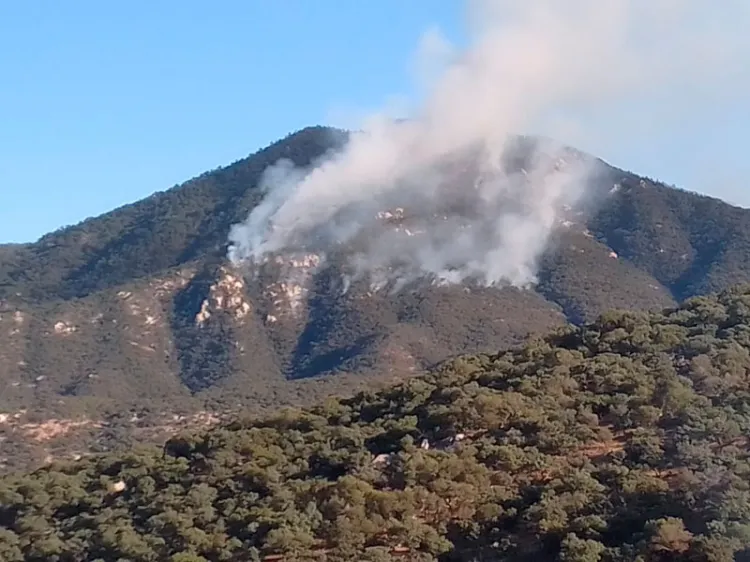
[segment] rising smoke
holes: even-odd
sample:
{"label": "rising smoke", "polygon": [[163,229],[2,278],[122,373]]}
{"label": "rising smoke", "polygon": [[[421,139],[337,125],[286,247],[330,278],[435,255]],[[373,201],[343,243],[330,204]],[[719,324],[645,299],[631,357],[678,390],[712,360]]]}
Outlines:
{"label": "rising smoke", "polygon": [[[276,254],[314,253],[323,259],[346,246],[349,271],[356,277],[368,277],[376,288],[386,285],[397,288],[424,274],[439,282],[459,282],[470,278],[484,284],[507,283],[523,286],[534,282],[536,263],[564,211],[586,197],[596,163],[547,140],[519,146],[518,132],[546,132],[561,140],[595,138],[596,121],[591,119],[629,100],[663,102],[684,88],[709,90],[741,67],[733,66],[739,35],[712,28],[697,2],[670,0],[484,0],[467,2],[472,41],[461,53],[432,30],[427,34],[420,53],[428,54],[419,77],[430,82],[422,104],[407,121],[373,115],[358,132],[352,133],[343,149],[306,170],[282,160],[267,170],[261,185],[266,198],[230,233],[230,260],[257,266]],[[742,3],[727,2],[722,11],[743,10]]]}

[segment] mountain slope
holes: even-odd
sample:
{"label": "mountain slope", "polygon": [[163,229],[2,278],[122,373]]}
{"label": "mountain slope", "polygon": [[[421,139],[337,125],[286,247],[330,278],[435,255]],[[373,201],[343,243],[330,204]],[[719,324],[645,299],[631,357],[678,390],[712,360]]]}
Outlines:
{"label": "mountain slope", "polygon": [[750,465],[747,430],[750,425],[750,285],[715,296],[695,298],[662,313],[609,311],[588,326],[560,328],[515,350],[455,358],[429,374],[379,392],[365,392],[348,399],[331,398],[316,407],[238,421],[211,431],[178,435],[164,446],[99,456],[0,479],[0,559],[14,561],[126,559],[136,561],[306,560],[431,561],[492,560],[746,562],[750,557],[748,477]]}
{"label": "mountain slope", "polygon": [[746,280],[750,265],[747,260],[750,249],[750,225],[748,221],[748,210],[726,204],[716,199],[679,190],[645,179],[631,176],[620,193],[594,217],[590,227],[594,233],[623,257],[661,282],[679,299],[692,295],[713,291]]}
{"label": "mountain slope", "polygon": [[222,257],[230,225],[244,219],[261,196],[253,187],[257,185],[264,170],[280,158],[290,159],[299,166],[304,166],[342,143],[344,132],[312,126],[279,141],[251,156],[220,169],[206,173],[179,186],[103,215],[46,235],[34,244],[28,245],[17,253],[15,266],[4,267],[0,281],[0,298],[10,296],[20,289],[25,298],[32,301],[43,301],[55,297],[68,298],[85,296],[93,291],[116,286],[135,279],[159,273],[165,269],[183,264],[197,257]]}
{"label": "mountain slope", "polygon": [[[291,135],[249,157],[147,199],[50,234],[32,244],[5,248],[0,254],[0,378],[7,391],[0,394],[0,408],[12,413],[24,408],[35,416],[86,414],[97,416],[140,407],[190,413],[203,409],[269,408],[276,404],[312,400],[315,396],[391,377],[407,376],[448,357],[520,342],[527,336],[567,322],[583,322],[610,308],[659,309],[682,298],[749,278],[750,269],[750,211],[659,184],[600,162],[594,204],[561,222],[541,263],[538,286],[529,289],[418,285],[392,296],[355,283],[343,296],[337,261],[313,272],[318,255],[281,256],[282,266],[294,272],[294,281],[282,282],[272,276],[249,279],[225,260],[230,226],[244,219],[263,194],[256,188],[264,170],[283,156],[304,167],[345,142],[346,132],[314,126]],[[319,380],[311,394],[306,379]]]}

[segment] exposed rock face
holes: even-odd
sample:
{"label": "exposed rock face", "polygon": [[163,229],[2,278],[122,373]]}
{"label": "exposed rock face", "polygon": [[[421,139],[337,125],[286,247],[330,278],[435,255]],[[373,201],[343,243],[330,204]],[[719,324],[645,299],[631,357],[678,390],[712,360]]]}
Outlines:
{"label": "exposed rock face", "polygon": [[69,335],[73,333],[77,330],[77,326],[73,325],[67,321],[59,321],[54,324],[54,334]]}
{"label": "exposed rock face", "polygon": [[195,319],[197,325],[202,325],[217,311],[225,311],[242,324],[252,308],[245,295],[246,283],[239,274],[232,273],[226,266],[219,269],[218,279],[210,287],[208,296],[203,301],[200,309]]}
{"label": "exposed rock face", "polygon": [[266,299],[270,301],[271,309],[266,319],[274,323],[279,317],[287,315],[298,318],[301,313],[301,309],[305,307],[310,288],[309,284],[315,272],[321,264],[321,258],[317,254],[309,253],[308,254],[275,256],[272,261],[278,280],[269,284],[263,292]]}

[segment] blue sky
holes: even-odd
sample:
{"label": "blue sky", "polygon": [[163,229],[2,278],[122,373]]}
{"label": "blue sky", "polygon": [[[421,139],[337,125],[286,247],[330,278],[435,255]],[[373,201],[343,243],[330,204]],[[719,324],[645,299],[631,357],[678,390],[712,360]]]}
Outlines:
{"label": "blue sky", "polygon": [[[375,2],[339,0],[229,0],[213,3],[195,1],[113,2],[38,0],[0,3],[0,242],[28,242],[51,230],[96,215],[186,180],[202,172],[232,162],[305,125],[326,123],[343,111],[378,109],[392,96],[411,94],[410,62],[423,31],[437,24],[452,41],[462,42],[462,3],[458,0],[379,0]],[[742,181],[750,171],[744,139],[750,122],[750,108],[738,105],[720,112],[718,107],[697,108],[691,119],[643,138],[629,138],[626,131],[619,132],[600,145],[583,147],[617,165],[673,183],[750,206],[750,195]]]}

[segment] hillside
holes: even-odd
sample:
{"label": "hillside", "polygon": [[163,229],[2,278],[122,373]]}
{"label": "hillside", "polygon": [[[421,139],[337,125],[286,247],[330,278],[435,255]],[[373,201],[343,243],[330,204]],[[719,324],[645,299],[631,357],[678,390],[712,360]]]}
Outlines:
{"label": "hillside", "polygon": [[[259,413],[283,404],[310,404],[332,393],[345,393],[413,375],[453,355],[480,352],[522,342],[526,337],[571,322],[579,324],[610,308],[661,309],[692,295],[718,290],[750,278],[750,211],[658,183],[597,161],[598,171],[588,207],[572,210],[559,224],[541,264],[537,286],[526,288],[421,284],[401,293],[373,292],[364,284],[355,284],[342,296],[340,264],[333,260],[313,272],[318,255],[280,256],[278,266],[294,272],[294,283],[269,276],[251,279],[226,260],[230,227],[244,219],[263,197],[258,185],[266,168],[284,157],[303,167],[344,145],[346,132],[314,126],[297,132],[244,159],[136,203],[47,235],[32,244],[0,247],[0,411],[25,428],[52,419],[86,429],[55,431],[55,439],[35,439],[0,425],[14,447],[31,447],[15,457],[35,461],[88,449],[73,434],[94,446],[93,428],[133,418],[175,431],[174,419],[201,419],[243,409]],[[408,218],[392,217],[383,225],[408,234]]]}
{"label": "hillside", "polygon": [[728,562],[750,560],[750,505],[748,501],[750,402],[750,285],[709,297],[697,297],[662,313],[608,312],[584,327],[562,327],[513,350],[459,357],[395,387],[345,398],[330,398],[317,407],[235,422],[210,431],[176,436],[162,449],[144,449],[51,465],[33,473],[0,479],[0,559],[9,561],[168,560],[187,562],[231,560],[399,560],[503,560]]}

